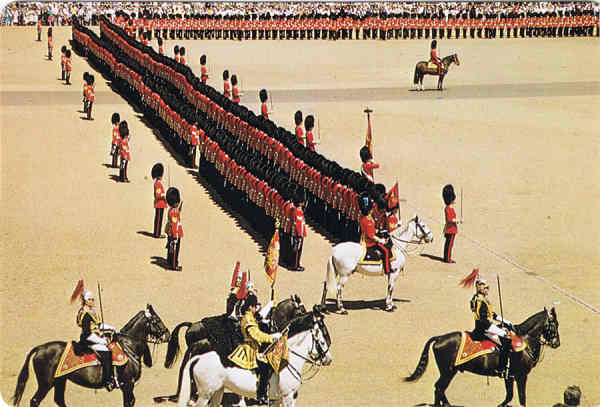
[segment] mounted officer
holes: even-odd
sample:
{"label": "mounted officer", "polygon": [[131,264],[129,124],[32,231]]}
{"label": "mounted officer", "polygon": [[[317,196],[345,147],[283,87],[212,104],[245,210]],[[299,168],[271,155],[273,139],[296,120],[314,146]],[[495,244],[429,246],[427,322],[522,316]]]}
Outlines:
{"label": "mounted officer", "polygon": [[[470,301],[470,307],[475,319],[475,328],[473,332],[473,339],[482,340],[485,336],[500,345],[500,358],[498,371],[498,375],[503,378],[507,378],[509,369],[507,365],[509,352],[511,349],[511,337],[509,329],[513,326],[510,321],[499,316],[494,311],[494,309],[488,298],[489,289],[489,285],[486,280],[477,278],[475,284],[476,288],[476,292]],[[505,324],[509,328],[499,327],[496,323]]]}
{"label": "mounted officer", "polygon": [[86,290],[81,295],[81,306],[78,312],[76,320],[77,324],[82,330],[80,337],[80,344],[87,346],[97,353],[102,365],[102,384],[109,392],[120,386],[113,376],[112,357],[112,353],[108,347],[109,341],[103,336],[101,331],[106,330],[110,330],[115,331],[115,328],[102,322],[95,309],[95,298],[91,291]]}
{"label": "mounted officer", "polygon": [[431,43],[430,56],[430,62],[431,62],[437,66],[438,70],[438,75],[441,75],[442,66],[442,62],[440,58],[437,55],[437,42],[434,38]]}
{"label": "mounted officer", "polygon": [[281,333],[268,334],[261,331],[255,317],[258,305],[258,301],[257,296],[249,292],[242,307],[241,331],[244,341],[229,355],[229,359],[241,368],[245,369],[254,370],[258,377],[257,392],[258,405],[264,405],[268,404],[267,391],[267,386],[271,371],[271,367],[259,350],[261,344],[269,344],[277,341],[282,337]]}
{"label": "mounted officer", "polygon": [[362,215],[360,220],[361,238],[361,243],[369,250],[376,250],[381,255],[380,257],[383,263],[383,267],[386,274],[391,273],[391,267],[390,263],[391,257],[390,249],[385,245],[386,241],[384,238],[377,235],[377,231],[375,227],[375,222],[372,216],[373,208],[374,207],[372,198],[368,194],[363,194],[359,200],[359,204]]}

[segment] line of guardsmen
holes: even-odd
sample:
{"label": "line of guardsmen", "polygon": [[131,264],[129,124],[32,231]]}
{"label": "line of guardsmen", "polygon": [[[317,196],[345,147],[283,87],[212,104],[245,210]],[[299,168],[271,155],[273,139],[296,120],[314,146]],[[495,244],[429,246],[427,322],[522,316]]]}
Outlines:
{"label": "line of guardsmen", "polygon": [[589,10],[574,12],[524,12],[515,8],[511,12],[499,13],[478,13],[472,9],[461,14],[445,16],[442,12],[436,13],[382,13],[359,16],[342,13],[323,16],[316,14],[285,16],[256,15],[232,16],[217,16],[205,14],[188,14],[153,15],[148,12],[128,15],[119,11],[112,21],[122,28],[131,36],[146,41],[156,38],[187,39],[261,40],[266,39],[328,39],[332,40],[345,39],[390,39],[483,38],[540,37],[599,36],[600,17]]}
{"label": "line of guardsmen", "polygon": [[[298,143],[295,134],[255,114],[244,106],[234,103],[213,88],[202,83],[189,68],[127,37],[123,30],[103,20],[101,24],[102,39],[88,29],[75,24],[73,34],[77,50],[87,48],[90,62],[107,75],[115,77],[113,83],[126,99],[142,107],[146,118],[190,166],[196,166],[195,152],[199,153],[200,174],[222,195],[232,208],[247,220],[264,236],[271,236],[275,218],[279,219],[282,227],[283,242],[289,237],[289,247],[296,247],[295,258],[299,260],[297,239],[292,239],[293,225],[293,209],[305,201],[305,213],[313,222],[326,229],[336,239],[358,241],[360,237],[358,195],[366,192],[376,198],[379,193],[375,185],[357,172],[347,169]],[[281,262],[299,269],[299,264],[293,264],[285,254]]]}

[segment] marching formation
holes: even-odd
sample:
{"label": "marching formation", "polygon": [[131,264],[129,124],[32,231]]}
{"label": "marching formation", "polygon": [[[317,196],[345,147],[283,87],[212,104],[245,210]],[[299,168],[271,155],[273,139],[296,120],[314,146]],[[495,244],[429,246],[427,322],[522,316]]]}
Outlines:
{"label": "marching formation", "polygon": [[[207,84],[206,55],[202,55],[200,79],[186,64],[186,49],[175,45],[173,58],[164,55],[162,47],[165,38],[202,38],[269,39],[268,31],[279,31],[278,38],[318,38],[316,31],[329,31],[325,38],[351,38],[354,29],[366,38],[401,38],[443,38],[446,25],[428,26],[336,26],[332,29],[298,25],[273,27],[248,24],[236,27],[211,27],[207,17],[189,17],[204,27],[154,24],[149,16],[138,28],[126,14],[118,11],[115,22],[100,16],[100,35],[73,20],[73,51],[86,57],[92,67],[112,80],[115,91],[141,108],[147,121],[222,197],[264,237],[272,236],[265,260],[265,271],[272,287],[271,300],[263,306],[249,274],[236,265],[224,314],[193,322],[182,322],[171,334],[149,304],[120,330],[108,325],[96,307],[94,294],[79,281],[70,301],[82,301],[75,321],[81,329],[80,341],[46,343],[31,350],[20,373],[12,402],[19,404],[28,376],[29,362],[33,358],[39,387],[30,404],[37,407],[51,387],[56,387],[55,402],[64,406],[64,387],[67,379],[89,388],[121,389],[125,406],[134,406],[133,386],[140,376],[142,361],[149,367],[148,339],[170,343],[165,367],[172,365],[180,327],[186,327],[187,348],[179,374],[177,394],[166,398],[184,407],[194,398],[198,404],[220,403],[225,390],[234,391],[264,406],[277,399],[282,405],[294,405],[302,379],[302,368],[306,362],[325,366],[331,364],[331,338],[324,322],[328,290],[336,293],[337,311],[346,315],[342,297],[343,286],[354,272],[388,278],[385,311],[395,311],[392,296],[395,281],[406,262],[408,244],[431,243],[434,234],[417,215],[402,226],[398,182],[390,189],[375,181],[375,172],[380,166],[373,157],[370,109],[366,108],[368,127],[365,145],[360,149],[361,173],[345,168],[317,153],[314,135],[315,116],[294,113],[295,133],[275,124],[269,117],[267,89],[259,90],[260,111],[258,115],[241,104],[237,76],[224,69],[222,94]],[[507,396],[501,405],[507,405],[513,398],[513,382],[517,382],[520,401],[525,406],[525,382],[544,345],[560,347],[557,315],[554,308],[537,313],[518,326],[496,313],[488,297],[489,286],[476,269],[460,283],[477,288],[469,304],[475,320],[475,330],[433,337],[427,341],[417,368],[405,381],[416,381],[426,370],[429,348],[432,344],[441,375],[435,387],[435,406],[450,405],[444,393],[454,375],[461,370],[501,378],[506,382]],[[308,312],[296,295],[277,304],[274,287],[277,264],[299,273],[305,270],[301,263],[303,242],[307,235],[305,213],[311,224],[319,226],[341,243],[332,248],[321,303]],[[183,201],[178,188],[164,185],[165,165],[156,162],[152,167],[154,216],[152,236],[161,240],[166,208],[166,268],[182,272],[179,257],[183,235],[182,217]],[[118,181],[128,183],[127,168],[131,158],[129,126],[115,111],[110,118],[112,126],[110,155],[112,168],[119,168]],[[452,251],[459,224],[464,220],[453,208],[457,197],[452,184],[442,187],[445,220],[443,262],[453,264]],[[83,73],[83,109],[90,121],[95,100],[94,75]],[[61,77],[70,86],[71,50],[61,47]],[[443,65],[436,52],[437,40],[431,42],[430,61],[441,76]],[[506,25],[485,26],[485,37],[503,36]],[[531,29],[534,36],[557,35],[548,25]],[[596,21],[581,20],[585,35],[592,35]],[[153,32],[160,45],[157,53],[148,44]],[[48,32],[48,59],[52,59],[52,27]]]}

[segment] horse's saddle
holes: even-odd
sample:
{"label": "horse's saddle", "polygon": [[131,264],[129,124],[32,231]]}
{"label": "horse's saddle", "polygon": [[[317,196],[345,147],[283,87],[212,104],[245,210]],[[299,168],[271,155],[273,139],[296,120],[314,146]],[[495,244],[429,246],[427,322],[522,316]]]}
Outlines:
{"label": "horse's saddle", "polygon": [[[381,253],[377,250],[375,246],[370,247],[366,247],[365,243],[361,241],[362,249],[362,253],[360,259],[359,257],[358,265],[382,265],[383,260]],[[392,251],[392,243],[388,242],[385,246],[389,249],[390,253],[390,263],[396,259],[393,249]]]}
{"label": "horse's saddle", "polygon": [[209,341],[213,350],[216,351],[220,358],[222,363],[226,367],[235,365],[227,358],[234,350],[237,346],[243,342],[243,338],[238,323],[229,318],[228,314],[222,314],[222,315],[204,318],[201,321],[208,331]]}
{"label": "horse's saddle", "polygon": [[436,70],[437,72],[437,68],[438,69],[436,64],[431,61],[428,61],[427,65],[427,69],[432,70]]}
{"label": "horse's saddle", "polygon": [[[76,342],[68,342],[59,360],[59,362],[54,375],[55,378],[65,375],[82,368],[91,366],[100,365],[100,362],[97,355],[93,350],[86,346]],[[124,365],[129,359],[121,347],[117,342],[112,342],[108,344],[108,346],[112,353],[112,359],[113,365],[120,366]]]}
{"label": "horse's saddle", "polygon": [[[498,345],[494,342],[486,338],[485,339],[471,332],[462,332],[461,339],[454,366],[458,366],[478,357],[487,354],[491,353],[499,349]],[[519,352],[525,349],[527,345],[523,340],[514,333],[512,333],[512,348],[514,352]]]}

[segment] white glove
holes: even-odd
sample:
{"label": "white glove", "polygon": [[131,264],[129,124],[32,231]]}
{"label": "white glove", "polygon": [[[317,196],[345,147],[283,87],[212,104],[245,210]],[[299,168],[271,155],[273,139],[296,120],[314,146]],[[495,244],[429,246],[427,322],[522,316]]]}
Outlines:
{"label": "white glove", "polygon": [[507,319],[503,318],[500,316],[496,316],[496,320],[510,326],[512,326],[512,322]]}
{"label": "white glove", "polygon": [[282,336],[282,334],[278,332],[277,332],[273,334],[272,333],[272,338],[274,342],[277,342]]}

